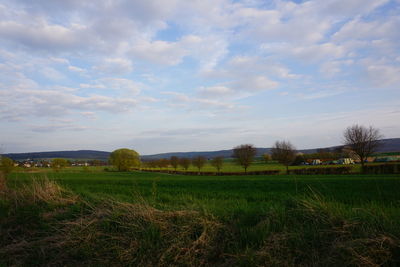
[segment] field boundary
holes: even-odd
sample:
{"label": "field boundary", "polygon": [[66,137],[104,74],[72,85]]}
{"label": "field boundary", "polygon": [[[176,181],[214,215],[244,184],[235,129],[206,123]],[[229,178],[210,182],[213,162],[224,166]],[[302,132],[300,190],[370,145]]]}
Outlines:
{"label": "field boundary", "polygon": [[171,174],[188,175],[210,176],[227,176],[248,175],[276,175],[280,174],[281,170],[272,170],[258,171],[238,172],[213,172],[185,171],[165,170],[144,169],[133,169],[137,171],[152,172]]}

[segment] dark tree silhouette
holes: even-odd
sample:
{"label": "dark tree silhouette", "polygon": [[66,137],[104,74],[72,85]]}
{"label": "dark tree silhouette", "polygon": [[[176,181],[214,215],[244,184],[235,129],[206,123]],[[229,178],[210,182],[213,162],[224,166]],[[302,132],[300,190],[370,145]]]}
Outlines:
{"label": "dark tree silhouette", "polygon": [[294,146],[288,141],[276,141],[271,151],[272,153],[272,159],[276,160],[280,163],[286,166],[286,171],[288,175],[289,172],[289,165],[293,163],[296,157],[296,150]]}
{"label": "dark tree silhouette", "polygon": [[175,170],[176,171],[179,164],[179,158],[175,156],[171,156],[170,159],[170,163],[171,165]]}
{"label": "dark tree silhouette", "polygon": [[180,164],[184,170],[187,171],[191,163],[191,160],[187,158],[180,158],[179,162],[179,166]]}
{"label": "dark tree silhouette", "polygon": [[238,146],[233,149],[233,156],[236,160],[239,165],[241,165],[245,170],[245,174],[247,171],[247,169],[252,163],[256,154],[256,149],[253,145],[249,144],[245,144]]}
{"label": "dark tree silhouette", "polygon": [[223,157],[221,156],[216,156],[218,157],[214,157],[211,161],[212,162],[210,162],[212,166],[216,168],[219,173],[222,168],[223,164]]}
{"label": "dark tree silhouette", "polygon": [[201,169],[205,164],[206,162],[206,158],[202,156],[198,156],[192,159],[192,165],[198,168],[199,173]]}
{"label": "dark tree silhouette", "polygon": [[350,147],[353,152],[357,154],[361,162],[362,167],[363,169],[365,161],[372,153],[376,152],[377,148],[381,145],[380,140],[384,135],[381,135],[379,130],[371,126],[367,128],[367,127],[355,124],[355,125],[349,127],[345,130],[343,135],[344,139],[344,144],[349,147]]}

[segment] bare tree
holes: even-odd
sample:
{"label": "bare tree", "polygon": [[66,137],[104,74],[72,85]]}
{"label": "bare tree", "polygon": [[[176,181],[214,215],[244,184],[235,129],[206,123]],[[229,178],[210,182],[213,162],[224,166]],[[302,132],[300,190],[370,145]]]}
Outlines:
{"label": "bare tree", "polygon": [[368,156],[375,152],[380,145],[381,145],[380,140],[384,135],[381,135],[379,130],[371,126],[367,128],[367,127],[360,125],[356,124],[349,127],[345,130],[343,135],[344,139],[344,144],[349,147],[356,153],[359,158],[361,162],[362,167],[364,167],[364,163]]}
{"label": "bare tree", "polygon": [[212,162],[210,162],[212,166],[216,168],[219,173],[222,168],[223,164],[223,157],[221,156],[216,156],[218,157],[214,157],[211,161]]}
{"label": "bare tree", "polygon": [[170,163],[175,170],[176,171],[179,164],[179,158],[175,156],[171,156],[170,161]]}
{"label": "bare tree", "polygon": [[256,154],[256,149],[253,145],[249,144],[245,144],[238,146],[233,149],[233,157],[236,158],[237,163],[242,166],[245,170],[245,174],[247,171],[247,169],[252,163]]}
{"label": "bare tree", "polygon": [[191,163],[191,160],[187,158],[180,158],[179,162],[179,166],[180,164],[186,172],[187,171]]}
{"label": "bare tree", "polygon": [[157,161],[157,165],[160,169],[168,167],[169,163],[169,160],[167,159],[161,158],[163,159],[158,159]]}
{"label": "bare tree", "polygon": [[206,158],[202,156],[198,156],[192,159],[192,165],[193,165],[198,168],[199,173],[201,169],[205,164],[206,162]]}
{"label": "bare tree", "polygon": [[289,165],[292,164],[296,157],[296,150],[294,146],[288,141],[276,141],[271,151],[272,153],[272,158],[282,164],[286,166],[286,171],[288,175],[289,172]]}

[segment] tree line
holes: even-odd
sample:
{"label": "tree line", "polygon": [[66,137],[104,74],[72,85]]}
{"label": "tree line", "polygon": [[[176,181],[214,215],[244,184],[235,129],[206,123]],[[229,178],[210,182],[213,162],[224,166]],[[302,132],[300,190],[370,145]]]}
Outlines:
{"label": "tree line", "polygon": [[[378,129],[371,126],[367,127],[356,124],[345,129],[343,133],[343,147],[345,148],[340,151],[316,151],[320,158],[324,157],[329,159],[337,157],[345,152],[347,155],[352,154],[358,157],[363,169],[366,160],[371,154],[375,152],[380,145],[380,139],[383,137]],[[199,156],[192,158],[180,158],[173,156],[168,159],[159,159],[145,162],[141,162],[139,154],[132,149],[122,148],[114,151],[110,154],[109,163],[115,167],[118,171],[127,171],[133,168],[143,167],[152,168],[166,168],[170,166],[176,170],[180,165],[186,172],[192,164],[200,172],[208,160],[204,156]],[[271,155],[267,154],[263,155],[264,161],[274,160],[285,166],[288,174],[289,166],[294,163],[303,161],[315,155],[306,155],[297,153],[295,146],[289,141],[284,140],[275,142],[271,150]],[[245,172],[254,161],[257,153],[256,147],[251,144],[243,144],[233,148],[233,152],[232,156],[237,164],[243,167]],[[12,160],[6,157],[1,157],[0,162],[0,171],[6,176],[12,171],[14,164]],[[220,155],[209,160],[209,162],[219,173],[222,169],[224,164],[224,158]],[[56,171],[68,165],[66,159],[53,159],[51,165]]]}
{"label": "tree line", "polygon": [[[206,157],[201,156],[197,156],[193,158],[179,158],[176,156],[172,156],[168,159],[159,159],[151,160],[143,162],[142,167],[147,168],[158,168],[160,169],[172,167],[176,171],[180,167],[186,171],[188,170],[191,165],[197,168],[199,173],[208,161]],[[209,160],[210,165],[214,167],[219,173],[223,167],[224,161],[224,157],[218,156]]]}

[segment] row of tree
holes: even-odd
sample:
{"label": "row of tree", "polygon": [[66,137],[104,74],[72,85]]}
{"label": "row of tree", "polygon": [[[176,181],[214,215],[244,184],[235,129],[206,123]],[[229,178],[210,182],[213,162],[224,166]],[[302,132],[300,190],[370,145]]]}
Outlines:
{"label": "row of tree", "polygon": [[[199,172],[200,172],[207,162],[206,158],[202,156],[198,156],[191,159],[189,158],[180,158],[173,156],[168,159],[159,159],[147,161],[142,164],[143,167],[152,168],[159,168],[159,169],[171,167],[176,171],[179,166],[186,171],[188,170],[191,165],[197,168]],[[213,158],[208,162],[219,172],[220,172],[223,166],[224,162],[224,158],[222,156],[218,156]]]}
{"label": "row of tree", "polygon": [[[358,125],[353,125],[345,130],[343,135],[344,139],[344,145],[348,147],[352,152],[358,156],[363,167],[365,159],[377,149],[379,145],[379,139],[383,137],[379,132],[379,130],[372,127],[366,127]],[[271,156],[265,154],[264,158],[267,162],[270,158],[286,166],[287,173],[290,165],[297,160],[300,160],[296,148],[288,141],[276,141],[271,150]],[[176,170],[180,166],[187,171],[191,164],[201,170],[207,162],[206,158],[199,156],[192,159],[184,158],[179,158],[174,156],[169,159],[159,159],[143,163],[145,167],[162,169],[171,166]],[[139,167],[141,163],[139,155],[136,151],[128,149],[119,149],[110,154],[110,163],[114,165],[119,171],[124,171],[128,170],[132,167]],[[248,168],[254,161],[257,151],[253,145],[249,144],[245,144],[233,148],[233,157],[239,165],[243,167],[246,173]],[[222,157],[216,157],[209,162],[220,172],[224,162]],[[333,153],[325,153],[325,157],[333,157]],[[318,153],[322,156],[322,150]],[[300,159],[304,161],[304,156]]]}
{"label": "row of tree", "polygon": [[[383,138],[378,129],[371,127],[365,127],[356,124],[347,128],[343,134],[343,147],[338,148],[334,151],[320,150],[313,154],[305,155],[297,152],[295,146],[288,141],[276,141],[271,150],[271,155],[267,154],[263,155],[265,161],[275,160],[285,166],[288,174],[289,166],[294,163],[298,164],[308,159],[315,158],[328,159],[333,160],[342,157],[357,156],[363,168],[367,158],[376,151],[380,144],[379,140]],[[172,157],[169,159],[161,159],[145,163],[149,167],[167,168],[170,164],[176,170],[179,164],[183,169],[187,170],[191,163],[200,171],[207,161],[204,157],[199,156],[192,159]],[[244,144],[234,148],[232,157],[236,160],[237,164],[243,167],[246,173],[249,166],[253,163],[257,153],[256,148],[250,144]],[[211,165],[215,167],[219,172],[222,167],[223,163],[223,157],[217,157],[210,161]]]}
{"label": "row of tree", "polygon": [[[343,139],[344,146],[358,157],[363,168],[366,160],[370,155],[376,151],[380,144],[379,140],[383,138],[378,129],[371,127],[366,127],[358,125],[354,125],[344,130]],[[271,155],[264,155],[265,161],[272,159],[286,166],[287,173],[289,167],[299,156],[294,146],[288,141],[276,141],[271,150]],[[124,148],[113,151],[110,155],[109,163],[115,166],[118,171],[127,171],[135,167],[141,167],[140,155],[134,150]],[[154,167],[165,168],[171,165],[175,170],[180,166],[187,171],[191,164],[199,169],[199,173],[208,160],[204,157],[200,156],[191,159],[187,158],[179,158],[174,156],[169,159],[161,159],[143,163],[145,167]],[[234,148],[232,157],[235,159],[237,164],[243,167],[246,173],[248,168],[254,161],[257,151],[253,145],[249,144],[244,144]],[[1,157],[0,164],[0,171],[7,175],[13,168],[14,164],[12,160],[5,157]],[[53,159],[51,165],[56,171],[68,165],[68,162],[64,159]],[[210,164],[216,168],[218,172],[222,169],[224,162],[223,157],[216,157],[210,160]],[[326,157],[332,157],[334,154],[326,152]]]}

